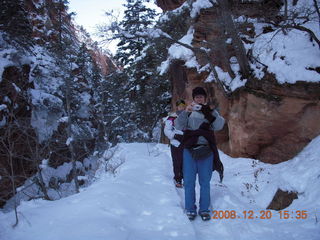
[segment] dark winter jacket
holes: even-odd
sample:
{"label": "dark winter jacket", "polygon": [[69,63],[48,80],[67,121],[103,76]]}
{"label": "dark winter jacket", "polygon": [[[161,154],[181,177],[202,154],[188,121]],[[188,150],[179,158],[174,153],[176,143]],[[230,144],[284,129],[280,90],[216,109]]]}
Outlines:
{"label": "dark winter jacket", "polygon": [[[225,123],[225,121],[216,110],[211,110],[210,113],[214,119],[215,120],[209,122],[207,118],[202,111],[194,111],[190,113],[191,112],[184,111],[180,114],[179,115],[175,122],[176,129],[181,130],[195,130],[199,129],[202,124],[205,123],[209,123],[209,128],[215,131],[218,131],[222,129]],[[200,144],[207,144],[207,142],[204,137],[200,136],[197,143]]]}

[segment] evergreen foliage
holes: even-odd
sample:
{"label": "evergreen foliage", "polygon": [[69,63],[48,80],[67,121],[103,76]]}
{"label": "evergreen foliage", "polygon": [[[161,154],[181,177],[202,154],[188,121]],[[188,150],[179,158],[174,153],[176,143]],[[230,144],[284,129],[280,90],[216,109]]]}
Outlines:
{"label": "evergreen foliage", "polygon": [[132,63],[133,63],[135,59],[141,56],[143,50],[147,43],[146,39],[142,37],[137,37],[136,33],[142,32],[153,24],[155,20],[156,14],[155,10],[148,8],[144,5],[144,2],[149,2],[149,0],[127,0],[127,3],[123,5],[126,9],[124,12],[124,17],[120,24],[121,29],[126,33],[121,36],[120,34],[117,53],[115,57],[122,65],[126,67]]}
{"label": "evergreen foliage", "polygon": [[0,30],[6,32],[9,36],[11,38],[18,42],[22,46],[27,46],[31,44],[32,27],[28,18],[28,14],[24,7],[24,2],[19,0],[15,1],[9,0],[0,0]]}
{"label": "evergreen foliage", "polygon": [[188,23],[190,18],[189,9],[185,8],[178,13],[170,13],[170,19],[159,21],[156,17],[154,10],[148,8],[143,4],[148,1],[136,0],[127,0],[125,15],[123,19],[120,23],[112,23],[112,30],[114,33],[114,37],[120,40],[116,56],[119,61],[124,67],[122,71],[109,76],[107,82],[110,104],[108,114],[108,122],[111,122],[111,130],[108,134],[113,143],[117,140],[124,141],[141,141],[152,140],[152,133],[154,128],[159,122],[167,113],[171,98],[170,90],[171,86],[167,75],[160,76],[158,68],[167,57],[167,50],[172,43],[165,39],[160,38],[154,39],[149,38],[146,34],[142,36],[147,30],[157,27],[177,39],[181,38],[187,31],[189,27]]}

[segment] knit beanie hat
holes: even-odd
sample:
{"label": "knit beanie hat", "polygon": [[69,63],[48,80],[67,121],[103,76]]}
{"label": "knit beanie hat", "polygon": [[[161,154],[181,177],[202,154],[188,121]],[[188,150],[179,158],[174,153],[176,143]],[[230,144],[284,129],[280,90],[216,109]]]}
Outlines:
{"label": "knit beanie hat", "polygon": [[186,105],[185,101],[181,99],[176,102],[176,106],[182,105]]}
{"label": "knit beanie hat", "polygon": [[194,100],[195,96],[199,95],[203,95],[203,96],[207,97],[207,94],[204,88],[200,87],[197,87],[193,89],[192,92],[192,97]]}

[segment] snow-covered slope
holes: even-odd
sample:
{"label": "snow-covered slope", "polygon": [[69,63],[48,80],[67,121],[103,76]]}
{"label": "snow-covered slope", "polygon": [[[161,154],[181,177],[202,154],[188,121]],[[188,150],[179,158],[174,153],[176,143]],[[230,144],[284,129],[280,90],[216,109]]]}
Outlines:
{"label": "snow-covered slope", "polygon": [[[36,200],[22,203],[18,208],[20,224],[14,229],[10,226],[15,222],[13,213],[0,213],[0,239],[21,240],[45,240],[54,239],[67,240],[108,239],[113,240],[132,239],[136,240],[149,239],[211,239],[247,239],[320,239],[319,221],[320,175],[320,136],[315,139],[295,158],[287,162],[276,165],[265,164],[253,159],[235,159],[221,153],[222,160],[225,167],[225,179],[223,184],[218,183],[218,176],[215,172],[211,184],[212,209],[219,211],[234,210],[240,218],[232,219],[213,219],[208,222],[203,222],[198,217],[194,222],[190,222],[183,213],[183,189],[179,190],[175,189],[172,180],[172,165],[168,145],[150,144],[121,144],[108,166],[102,166],[97,177],[97,181],[89,187],[84,189],[78,194],[56,201],[51,201]],[[289,219],[280,219],[280,214],[276,211],[271,211],[272,215],[271,219],[260,219],[260,211],[264,210],[271,200],[278,187],[299,192],[299,199],[295,200],[286,210],[294,212]],[[244,219],[243,211],[254,210],[255,219]],[[296,219],[296,211],[307,211],[307,219]],[[113,169],[114,174],[104,172],[104,168]],[[123,162],[119,168],[111,167]]]}

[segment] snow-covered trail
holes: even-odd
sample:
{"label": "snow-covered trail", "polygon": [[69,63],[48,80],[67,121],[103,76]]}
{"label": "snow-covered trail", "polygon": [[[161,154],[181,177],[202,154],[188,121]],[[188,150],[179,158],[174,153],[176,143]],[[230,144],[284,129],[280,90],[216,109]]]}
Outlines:
{"label": "snow-covered trail", "polygon": [[[19,226],[12,230],[11,226],[14,222],[14,212],[4,214],[0,212],[0,240],[7,240],[101,240],[141,240],[146,239],[161,240],[174,239],[178,240],[187,239],[208,240],[217,239],[221,240],[244,239],[303,239],[316,240],[320,239],[320,230],[316,215],[320,205],[314,201],[307,193],[289,207],[290,212],[298,210],[308,210],[308,219],[280,219],[278,212],[272,211],[273,216],[269,219],[262,219],[256,218],[261,210],[265,210],[265,206],[271,199],[279,184],[286,186],[281,168],[286,168],[286,177],[290,177],[291,165],[296,169],[295,162],[288,163],[278,166],[265,164],[249,159],[233,159],[221,153],[222,160],[225,166],[225,179],[223,184],[218,184],[218,176],[215,172],[211,184],[211,194],[213,210],[233,210],[242,218],[230,219],[213,219],[204,223],[198,216],[194,222],[190,222],[183,212],[184,190],[175,188],[172,179],[172,166],[169,149],[166,145],[157,144],[120,144],[119,148],[113,158],[125,162],[117,170],[116,174],[104,173],[100,175],[99,179],[87,188],[82,189],[80,193],[57,201],[36,200],[22,203],[18,208],[20,221]],[[318,199],[320,181],[314,182],[311,175],[306,177],[315,184],[313,190],[317,192],[311,197]],[[244,219],[242,212],[250,210],[254,211],[255,219]],[[312,164],[320,154],[313,155],[307,152]],[[320,145],[320,137],[316,144]]]}
{"label": "snow-covered trail", "polygon": [[172,182],[171,164],[166,154],[155,152],[149,154],[147,144],[121,145],[114,158],[122,158],[125,162],[119,169],[115,176],[107,173],[89,187],[84,189],[78,194],[54,202],[39,200],[24,202],[19,206],[20,223],[13,231],[11,226],[14,222],[13,213],[0,215],[0,240],[7,240],[100,240],[115,240],[130,239],[134,240],[167,239],[195,239],[195,234],[178,201],[180,201]]}

